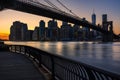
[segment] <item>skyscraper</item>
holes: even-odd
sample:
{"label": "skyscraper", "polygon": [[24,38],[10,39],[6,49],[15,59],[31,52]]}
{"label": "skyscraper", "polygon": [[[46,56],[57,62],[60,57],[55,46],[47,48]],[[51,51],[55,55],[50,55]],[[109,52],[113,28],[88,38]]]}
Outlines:
{"label": "skyscraper", "polygon": [[108,23],[107,19],[107,14],[103,14],[102,17],[102,22],[103,28],[104,30],[108,30],[108,26],[107,23],[108,25],[107,21]]}
{"label": "skyscraper", "polygon": [[92,18],[92,24],[95,25],[96,25],[96,15],[93,11]]}
{"label": "skyscraper", "polygon": [[15,27],[13,27],[13,24],[10,28],[10,31],[9,40],[14,41],[15,39]]}
{"label": "skyscraper", "polygon": [[45,23],[42,19],[39,23],[39,36],[40,40],[45,40],[46,35],[45,34]]}
{"label": "skyscraper", "polygon": [[70,25],[66,22],[62,22],[62,25],[60,31],[60,37],[62,41],[68,41],[72,40],[73,36],[73,28],[70,26],[72,25]]}
{"label": "skyscraper", "polygon": [[28,27],[27,29],[27,24],[19,22],[21,21],[16,21],[14,22],[13,23],[13,24],[10,29],[10,35],[9,40],[16,41],[26,40],[25,37],[26,39],[26,34]]}
{"label": "skyscraper", "polygon": [[23,41],[27,40],[27,33],[28,29],[27,24],[23,23],[21,23],[21,28],[22,26],[21,31],[21,40]]}
{"label": "skyscraper", "polygon": [[[89,40],[90,34],[90,28],[86,26],[83,26],[82,30],[83,32],[83,40],[86,40],[84,41]],[[83,18],[83,21],[86,21],[86,18]]]}
{"label": "skyscraper", "polygon": [[102,22],[107,22],[107,14],[103,14],[102,17]]}
{"label": "skyscraper", "polygon": [[75,25],[74,23],[73,28],[73,36],[74,40],[80,40],[77,38],[81,37],[78,35],[80,28],[80,26],[79,25]]}
{"label": "skyscraper", "polygon": [[58,40],[58,28],[57,21],[53,19],[52,21],[51,19],[48,23],[48,32],[47,36],[50,40],[54,41]]}
{"label": "skyscraper", "polygon": [[28,30],[26,33],[27,36],[26,40],[28,41],[32,41],[33,30]]}
{"label": "skyscraper", "polygon": [[32,35],[32,40],[37,41],[39,40],[39,27],[35,27],[35,28]]}
{"label": "skyscraper", "polygon": [[[92,19],[92,24],[95,25],[96,25],[96,15],[94,11],[93,10]],[[93,30],[93,39],[95,39],[97,35],[97,31],[95,30]]]}

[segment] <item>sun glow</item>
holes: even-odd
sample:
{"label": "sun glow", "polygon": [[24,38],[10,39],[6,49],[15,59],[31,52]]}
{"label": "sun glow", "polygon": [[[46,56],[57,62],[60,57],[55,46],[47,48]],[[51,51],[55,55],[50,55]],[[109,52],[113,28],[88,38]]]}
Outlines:
{"label": "sun glow", "polygon": [[0,39],[3,40],[9,40],[9,34],[5,33],[0,33]]}

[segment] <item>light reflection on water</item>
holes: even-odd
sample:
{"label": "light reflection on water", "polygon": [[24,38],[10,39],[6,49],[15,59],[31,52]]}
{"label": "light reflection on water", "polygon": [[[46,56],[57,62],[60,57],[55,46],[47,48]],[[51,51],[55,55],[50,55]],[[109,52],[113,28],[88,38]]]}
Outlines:
{"label": "light reflection on water", "polygon": [[119,70],[120,66],[120,44],[119,42],[113,43],[102,43],[86,42],[8,42],[10,41],[4,43],[11,44],[26,45],[38,48],[39,49],[49,52],[53,54],[57,54],[63,56],[71,58],[85,63],[99,67],[104,69],[109,70],[113,72],[118,73],[120,74],[120,68]]}
{"label": "light reflection on water", "polygon": [[120,61],[120,43],[112,43],[104,44],[100,43],[86,42],[6,42],[4,43],[11,44],[26,45],[34,47],[47,51],[51,53],[57,54],[65,56],[66,54],[66,56],[81,57],[91,58],[102,59],[106,58]]}

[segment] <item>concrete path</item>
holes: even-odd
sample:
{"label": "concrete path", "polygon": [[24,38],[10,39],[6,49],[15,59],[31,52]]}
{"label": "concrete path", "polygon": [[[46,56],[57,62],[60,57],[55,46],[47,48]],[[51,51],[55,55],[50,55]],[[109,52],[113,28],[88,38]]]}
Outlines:
{"label": "concrete path", "polygon": [[10,52],[0,52],[0,80],[45,80],[41,73],[40,73],[31,61],[21,54],[14,53]]}

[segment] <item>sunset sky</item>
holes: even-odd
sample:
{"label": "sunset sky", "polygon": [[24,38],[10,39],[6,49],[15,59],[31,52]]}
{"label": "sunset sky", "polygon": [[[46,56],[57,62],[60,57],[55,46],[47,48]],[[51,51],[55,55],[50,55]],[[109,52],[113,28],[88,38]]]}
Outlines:
{"label": "sunset sky", "polygon": [[[82,17],[80,18],[86,17],[87,20],[91,22],[91,16],[93,12],[93,8],[94,9],[97,16],[97,23],[101,23],[102,15],[103,14],[108,14],[108,19],[109,21],[113,21],[114,23],[114,31],[116,34],[120,34],[120,9],[119,11],[120,5],[120,0],[59,0],[63,3],[70,9],[80,17]],[[28,24],[28,28],[30,29],[34,29],[35,26],[38,26],[40,20],[44,20],[46,23],[51,19],[43,17],[34,15],[32,14],[25,13],[17,11],[11,10],[5,9],[7,10],[0,11],[0,39],[4,37],[4,38],[6,37],[7,39],[6,34],[7,36],[10,32],[10,27],[14,21],[20,21]],[[63,10],[66,10],[55,0],[49,0],[52,2],[56,5]],[[43,1],[45,0],[37,0],[40,1],[42,3],[48,5]],[[60,26],[60,21],[59,24]],[[46,25],[47,27],[47,24]]]}

